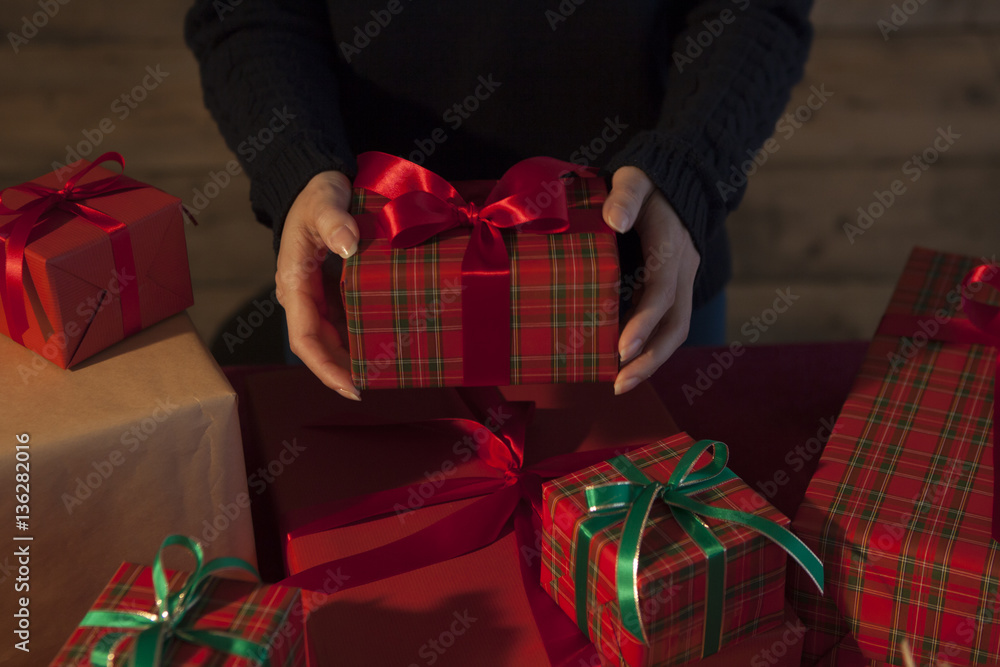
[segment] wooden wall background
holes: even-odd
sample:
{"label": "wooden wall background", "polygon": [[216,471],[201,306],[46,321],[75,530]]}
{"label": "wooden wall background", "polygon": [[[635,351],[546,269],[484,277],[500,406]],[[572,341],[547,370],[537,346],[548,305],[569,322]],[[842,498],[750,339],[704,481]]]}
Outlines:
{"label": "wooden wall background", "polygon": [[[729,290],[731,340],[746,340],[741,326],[770,306],[776,289],[789,289],[801,298],[760,337],[760,342],[807,341],[870,337],[911,247],[916,244],[944,250],[990,256],[1000,249],[1000,2],[984,0],[818,0],[813,15],[818,32],[804,82],[794,92],[789,112],[806,102],[812,86],[823,86],[834,95],[792,136],[775,135],[780,147],[752,177],[742,207],[730,220],[737,274]],[[4,42],[0,47],[0,186],[13,185],[48,171],[53,160],[65,161],[67,144],[77,144],[106,117],[115,125],[92,154],[114,149],[126,155],[128,173],[189,201],[232,158],[202,104],[196,65],[181,39],[186,1],[70,0],[15,53],[6,34],[22,30],[24,18],[40,12],[38,0],[5,0],[0,6]],[[254,221],[248,203],[248,182],[240,175],[198,215],[200,225],[186,230],[197,303],[190,312],[202,336],[209,340],[235,309],[274,280],[270,232]],[[908,189],[870,229],[850,244],[842,226],[899,177]],[[912,184],[901,171],[903,163],[932,144],[938,129],[950,127],[962,137]],[[112,101],[142,81],[147,65],[170,73],[124,120],[111,110]],[[876,24],[889,19],[895,4],[917,10],[886,41]]]}

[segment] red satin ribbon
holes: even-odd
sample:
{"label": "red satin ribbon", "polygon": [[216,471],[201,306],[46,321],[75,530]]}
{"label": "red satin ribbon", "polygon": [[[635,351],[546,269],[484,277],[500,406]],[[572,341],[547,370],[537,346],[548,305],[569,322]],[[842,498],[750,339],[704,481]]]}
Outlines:
{"label": "red satin ribbon", "polygon": [[[966,296],[972,284],[989,285],[1000,292],[1000,267],[992,264],[984,264],[977,266],[967,273],[961,284],[962,294],[961,308],[968,320],[951,319],[940,324],[939,331],[928,339],[947,343],[987,345],[1000,349],[1000,308],[976,301]],[[1000,353],[998,353],[994,369],[994,395],[992,420],[994,485],[993,494],[992,539],[1000,543],[1000,436],[998,432],[998,405],[997,389],[1000,385]],[[876,333],[880,335],[890,335],[911,338],[924,328],[919,325],[930,318],[911,315],[886,314]]]}
{"label": "red satin ribbon", "polygon": [[521,161],[508,170],[493,189],[482,207],[464,200],[451,184],[436,174],[404,159],[378,152],[367,152],[358,156],[359,170],[353,186],[375,192],[390,200],[378,214],[384,236],[394,249],[414,247],[445,231],[465,226],[471,227],[471,235],[461,268],[464,384],[468,386],[498,386],[510,384],[510,261],[500,230],[508,229],[541,234],[563,233],[570,229],[563,174],[573,173],[583,176],[594,176],[593,170],[552,158],[536,157]]}
{"label": "red satin ribbon", "polygon": [[[352,588],[465,555],[493,543],[509,530],[512,517],[522,581],[538,628],[551,663],[555,665],[593,653],[593,647],[577,626],[540,587],[540,558],[530,563],[520,554],[522,547],[534,548],[535,535],[541,534],[541,481],[559,477],[606,460],[631,448],[593,450],[556,456],[527,468],[522,468],[525,428],[534,411],[533,402],[506,402],[497,389],[461,389],[460,394],[478,419],[484,420],[488,407],[503,408],[513,414],[494,434],[479,422],[463,419],[441,420],[481,440],[485,429],[490,438],[477,449],[481,459],[500,473],[497,477],[472,477],[444,480],[425,506],[465,499],[479,499],[415,533],[375,549],[314,566],[285,579],[280,584],[311,590],[321,590],[330,569],[348,571],[351,579],[339,590]],[[417,491],[419,483],[311,507],[282,518],[287,531],[286,541],[394,513],[397,504],[407,504],[410,492]]]}
{"label": "red satin ribbon", "polygon": [[[4,266],[5,279],[0,285],[0,290],[10,338],[23,345],[23,336],[29,326],[23,279],[25,249],[34,231],[49,212],[57,210],[65,211],[99,228],[110,236],[116,271],[121,275],[136,275],[134,256],[127,226],[104,213],[82,203],[86,200],[132,190],[150,187],[119,174],[82,185],[77,184],[80,179],[102,162],[116,162],[124,169],[123,157],[114,151],[103,154],[67,180],[60,190],[29,182],[9,188],[3,191],[20,191],[34,196],[15,210],[7,207],[0,196],[0,215],[18,215],[15,219],[0,227],[0,239],[5,240]],[[138,279],[122,283],[120,294],[124,335],[129,336],[141,329]]]}

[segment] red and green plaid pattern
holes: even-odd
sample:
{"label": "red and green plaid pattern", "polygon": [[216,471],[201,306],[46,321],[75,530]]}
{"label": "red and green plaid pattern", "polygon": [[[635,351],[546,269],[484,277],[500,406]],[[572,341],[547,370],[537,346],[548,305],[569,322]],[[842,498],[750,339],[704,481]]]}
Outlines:
{"label": "red and green plaid pattern", "polygon": [[[469,239],[468,230],[452,230],[414,248],[393,250],[385,239],[361,240],[358,252],[345,263],[341,289],[346,312],[354,383],[360,388],[459,386],[463,385],[462,290],[461,264]],[[578,233],[556,234],[504,233],[511,264],[511,384],[613,381],[618,369],[618,255],[614,234]],[[602,179],[577,177],[566,190],[570,216],[600,216],[607,190]],[[376,215],[387,199],[356,189],[352,209],[354,216]],[[456,188],[482,189],[483,182],[456,183]]]}
{"label": "red and green plaid pattern", "polygon": [[[245,639],[269,645],[269,657],[272,667],[303,667],[306,663],[306,649],[303,636],[303,612],[299,589],[218,578],[211,578],[197,607],[192,609],[186,618],[196,619],[191,627],[232,632]],[[124,562],[92,607],[92,610],[151,612],[155,607],[151,568]],[[180,641],[171,641],[164,651],[162,665],[198,665],[204,667],[251,667],[259,662],[229,655]],[[105,635],[119,630],[94,627],[78,627],[52,663],[52,667],[89,667],[92,647]],[[167,571],[171,591],[185,584],[190,573]],[[133,639],[127,639],[122,642],[120,655],[128,655]]]}
{"label": "red and green plaid pattern", "polygon": [[826,564],[826,597],[821,599],[799,573],[793,576],[793,598],[804,622],[820,632],[806,649],[816,655],[836,637],[849,631],[868,659],[902,664],[899,641],[908,639],[920,666],[938,661],[956,665],[1000,663],[1000,548],[990,539],[993,479],[991,422],[996,351],[990,346],[953,344],[927,340],[935,319],[964,318],[959,306],[960,284],[966,272],[981,260],[917,249],[912,254],[886,313],[918,316],[911,339],[877,333],[836,425],[794,524],[799,534]]}
{"label": "red and green plaid pattern", "polygon": [[[648,648],[622,628],[615,586],[615,567],[622,526],[621,522],[596,534],[591,545],[587,578],[587,611],[595,645],[610,664],[627,666],[680,664],[702,657],[706,580],[706,565],[702,551],[673,518],[665,503],[657,502],[650,513],[650,525],[644,535],[639,558],[639,587],[641,616],[651,642]],[[722,645],[735,642],[779,624],[783,614],[786,553],[763,536],[739,525],[703,519],[726,548],[726,579]],[[587,516],[586,486],[624,479],[606,462],[544,484],[543,488],[544,532],[542,555],[542,585],[569,616],[576,618],[574,570],[577,527]],[[737,478],[695,495],[698,500],[712,505],[752,512],[786,526],[790,521]],[[665,482],[694,440],[682,433],[625,454],[653,480]]]}

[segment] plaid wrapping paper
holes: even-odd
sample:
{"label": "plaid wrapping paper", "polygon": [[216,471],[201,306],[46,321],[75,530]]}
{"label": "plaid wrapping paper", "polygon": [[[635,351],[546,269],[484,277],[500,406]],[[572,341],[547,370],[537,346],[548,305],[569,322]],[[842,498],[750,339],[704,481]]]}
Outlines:
{"label": "plaid wrapping paper", "polygon": [[[299,589],[212,577],[196,607],[191,610],[190,617],[196,619],[190,626],[199,629],[214,629],[237,633],[245,639],[268,645],[271,667],[304,667],[306,661],[303,634],[303,610]],[[92,610],[125,611],[136,610],[146,612],[155,608],[151,568],[131,563],[123,563],[92,607]],[[162,665],[198,665],[204,667],[249,667],[259,662],[224,654],[177,640],[169,641],[164,651]],[[101,637],[116,630],[97,627],[78,627],[53,661],[51,667],[90,667],[90,651]],[[189,572],[167,572],[170,589],[175,590],[186,582]],[[133,638],[123,639],[121,655],[127,655],[133,642]]]}
{"label": "plaid wrapping paper", "polygon": [[[468,229],[448,231],[414,248],[393,250],[386,239],[361,239],[358,252],[345,262],[341,286],[346,313],[354,382],[360,389],[463,385],[462,302],[461,263],[469,240]],[[618,299],[619,264],[614,234],[578,233],[551,234],[503,233],[511,264],[511,384],[611,381],[617,375]],[[575,178],[566,190],[570,216],[600,216],[607,188],[600,178]],[[381,196],[356,188],[351,211],[356,217],[371,216],[372,220],[387,200]],[[481,201],[493,183],[481,180],[454,184],[468,201]]]}
{"label": "plaid wrapping paper", "polygon": [[902,664],[899,642],[907,638],[920,665],[941,661],[954,665],[1000,663],[1000,548],[990,540],[993,478],[991,422],[996,351],[992,347],[928,341],[926,333],[936,319],[965,318],[958,305],[962,278],[978,261],[964,257],[914,249],[886,313],[918,316],[912,339],[877,333],[838,420],[793,525],[802,538],[825,562],[827,570],[826,598],[819,597],[797,572],[792,578],[793,600],[803,621],[817,632],[805,649],[815,659],[849,631],[868,660]]}
{"label": "plaid wrapping paper", "polygon": [[[642,620],[651,639],[648,648],[622,628],[615,587],[615,566],[622,527],[620,522],[596,534],[591,545],[588,572],[587,611],[595,645],[609,664],[635,666],[681,664],[702,657],[706,580],[705,555],[679,525],[663,502],[654,503],[640,551],[638,580]],[[722,647],[778,625],[783,613],[786,552],[749,528],[704,518],[726,549],[726,573]],[[578,525],[588,516],[584,491],[587,486],[624,479],[605,462],[543,485],[543,514],[542,585],[570,617],[576,618],[575,591],[573,572]],[[694,440],[682,433],[625,454],[652,479],[665,481]],[[697,494],[698,501],[744,511],[761,504],[754,491],[737,478]],[[789,520],[767,503],[754,513],[787,527]]]}

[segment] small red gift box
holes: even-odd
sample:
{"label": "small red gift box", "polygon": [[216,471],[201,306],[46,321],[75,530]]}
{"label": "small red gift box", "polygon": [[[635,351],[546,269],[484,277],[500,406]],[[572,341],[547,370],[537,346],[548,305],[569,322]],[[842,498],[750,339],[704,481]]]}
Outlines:
{"label": "small red gift box", "polygon": [[302,667],[306,664],[304,638],[304,613],[300,591],[294,588],[206,576],[212,571],[227,568],[241,568],[256,577],[256,571],[248,564],[236,558],[217,558],[202,567],[200,547],[193,540],[176,535],[166,538],[160,551],[173,544],[185,546],[197,555],[198,567],[194,573],[162,570],[159,553],[152,568],[124,562],[52,663],[50,667],[85,667],[121,659],[134,659],[137,667],[157,665],[211,665],[221,667],[250,667],[266,661],[272,667]]}
{"label": "small red gift box", "polygon": [[341,288],[346,312],[354,382],[360,389],[451,386],[495,386],[614,380],[617,370],[619,264],[615,236],[603,222],[601,210],[607,192],[604,180],[585,173],[568,180],[561,174],[582,171],[579,166],[539,157],[515,165],[498,183],[480,181],[451,184],[415,164],[380,153],[361,154],[352,209],[361,234],[358,252],[345,263]]}
{"label": "small red gift box", "polygon": [[818,596],[793,575],[790,599],[811,631],[805,650],[810,658],[830,654],[830,664],[847,665],[871,661],[902,664],[901,639],[909,640],[917,664],[996,665],[1000,649],[1000,547],[990,535],[996,520],[995,440],[996,316],[983,301],[986,284],[1000,285],[1000,268],[994,263],[917,248],[913,251],[823,453],[793,524],[806,543],[816,548],[829,567],[827,595]]}
{"label": "small red gift box", "polygon": [[0,235],[6,279],[0,287],[0,332],[66,369],[130,335],[192,305],[193,300],[184,234],[183,208],[180,199],[96,165],[110,160],[123,165],[121,156],[109,152],[91,163],[75,163],[66,175],[55,172],[3,191],[0,207]]}
{"label": "small red gift box", "polygon": [[[697,442],[683,433],[543,484],[542,585],[591,638],[608,663],[630,667],[679,664],[715,654],[719,649],[770,629],[779,623],[783,614],[786,550],[807,568],[818,584],[822,586],[822,565],[786,528],[790,521],[725,468],[726,446],[710,441]],[[741,508],[759,507],[752,515]]]}

